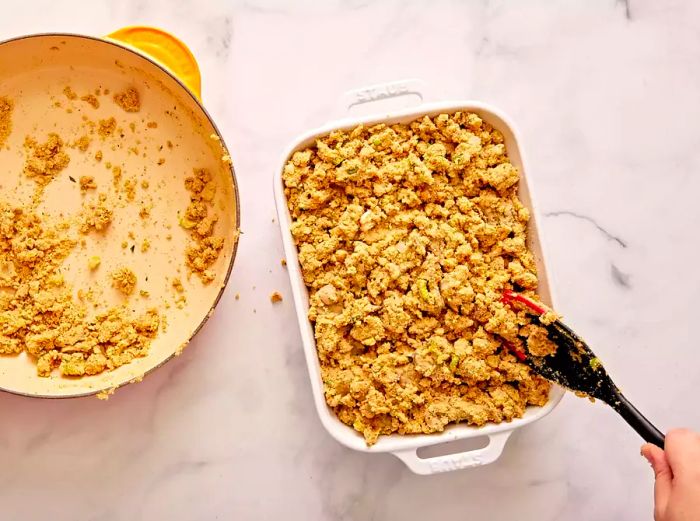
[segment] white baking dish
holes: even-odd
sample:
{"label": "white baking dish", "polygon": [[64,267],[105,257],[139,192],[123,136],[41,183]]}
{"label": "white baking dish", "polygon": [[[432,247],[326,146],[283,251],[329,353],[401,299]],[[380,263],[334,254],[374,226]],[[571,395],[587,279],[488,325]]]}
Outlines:
{"label": "white baking dish", "polygon": [[[360,124],[394,123],[407,122],[423,116],[462,110],[476,113],[503,133],[509,158],[521,173],[519,196],[524,205],[533,212],[529,227],[529,246],[536,259],[540,283],[538,293],[543,302],[554,307],[537,225],[537,214],[530,188],[527,181],[527,167],[514,125],[503,113],[484,103],[475,101],[425,102],[420,82],[409,80],[365,88],[347,93],[343,99],[345,108],[389,98],[421,99],[417,106],[366,117],[340,119],[299,136],[286,150],[275,173],[274,188],[277,209],[295,304],[316,407],[323,425],[334,438],[345,446],[362,452],[377,453],[388,452],[397,456],[413,471],[419,474],[430,474],[484,465],[495,461],[500,455],[508,438],[513,431],[545,416],[558,404],[565,390],[553,385],[547,405],[543,407],[529,407],[523,417],[510,422],[476,427],[458,424],[448,427],[444,432],[427,435],[397,435],[381,436],[375,445],[368,447],[362,435],[338,420],[333,411],[326,404],[312,325],[308,319],[308,293],[301,274],[296,247],[290,231],[290,218],[283,186],[282,171],[293,152],[313,144],[317,138],[335,130],[352,128]],[[418,448],[464,439],[488,436],[489,440],[486,447],[470,451],[429,458],[420,458],[417,453]]]}

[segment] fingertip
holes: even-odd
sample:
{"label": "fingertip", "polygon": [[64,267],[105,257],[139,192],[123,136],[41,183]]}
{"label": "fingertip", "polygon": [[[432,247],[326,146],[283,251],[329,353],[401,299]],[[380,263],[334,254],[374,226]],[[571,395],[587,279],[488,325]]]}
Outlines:
{"label": "fingertip", "polygon": [[655,445],[650,443],[646,443],[641,446],[640,453],[645,458],[651,463],[661,455],[662,455],[663,451],[662,449]]}

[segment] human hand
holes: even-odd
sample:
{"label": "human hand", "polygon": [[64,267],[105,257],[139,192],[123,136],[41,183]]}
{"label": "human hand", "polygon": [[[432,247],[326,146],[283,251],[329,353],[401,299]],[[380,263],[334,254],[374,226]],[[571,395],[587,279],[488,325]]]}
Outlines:
{"label": "human hand", "polygon": [[684,429],[675,429],[668,432],[665,439],[665,450],[649,443],[642,446],[641,453],[650,463],[654,471],[655,476],[654,499],[655,505],[653,518],[657,521],[700,521],[700,434]]}

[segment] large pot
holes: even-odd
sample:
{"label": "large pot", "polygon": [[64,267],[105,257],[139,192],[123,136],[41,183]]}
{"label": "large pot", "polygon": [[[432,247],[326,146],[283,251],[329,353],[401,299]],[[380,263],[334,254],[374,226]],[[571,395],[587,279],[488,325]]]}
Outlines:
{"label": "large pot", "polygon": [[[0,183],[0,201],[32,208],[40,215],[78,218],[86,205],[97,203],[99,193],[105,193],[113,205],[113,220],[106,228],[76,235],[77,245],[59,269],[66,283],[83,299],[89,316],[117,305],[137,314],[156,307],[162,318],[160,328],[151,340],[147,353],[126,364],[91,375],[65,376],[56,368],[47,376],[37,375],[37,358],[24,351],[19,354],[0,356],[0,390],[35,397],[74,397],[109,391],[136,380],[179,354],[212,313],[228,281],[237,248],[240,213],[237,186],[231,160],[216,126],[200,102],[200,79],[197,63],[183,43],[161,30],[131,26],[103,38],[71,34],[46,34],[23,36],[0,43],[0,96],[12,102],[11,131],[0,147],[0,161],[3,171]],[[205,280],[186,266],[185,251],[193,239],[193,223],[183,218],[194,194],[185,185],[185,178],[193,176],[194,169],[207,169],[216,188],[213,200],[207,202],[209,214],[219,217],[213,233],[223,238],[223,245]],[[27,163],[34,152],[31,143],[44,142],[52,132],[62,139],[62,148],[71,161],[40,189],[38,179],[27,174]],[[111,274],[126,265],[138,277],[135,291],[128,296],[120,292]],[[121,97],[121,106],[113,97],[115,93],[129,93],[132,88],[139,94],[139,108],[131,107],[129,97]],[[81,176],[92,176],[97,188],[78,187]],[[116,127],[111,134],[99,124],[114,116]],[[87,259],[98,256],[102,263],[96,268]]]}

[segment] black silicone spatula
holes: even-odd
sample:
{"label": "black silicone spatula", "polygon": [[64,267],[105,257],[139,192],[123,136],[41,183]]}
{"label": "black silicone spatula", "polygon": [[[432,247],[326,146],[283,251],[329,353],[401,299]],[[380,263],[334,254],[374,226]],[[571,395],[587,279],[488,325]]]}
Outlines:
{"label": "black silicone spatula", "polygon": [[[558,347],[554,354],[543,356],[535,356],[526,351],[514,350],[514,354],[541,376],[570,390],[582,393],[602,401],[612,407],[646,441],[663,448],[665,436],[635,408],[623,395],[607,373],[600,361],[586,343],[558,319],[548,323],[540,324],[548,331],[548,336]],[[517,293],[508,290],[504,292],[503,301],[508,304],[522,303],[533,314],[543,316],[547,310],[533,301]]]}

